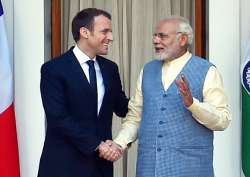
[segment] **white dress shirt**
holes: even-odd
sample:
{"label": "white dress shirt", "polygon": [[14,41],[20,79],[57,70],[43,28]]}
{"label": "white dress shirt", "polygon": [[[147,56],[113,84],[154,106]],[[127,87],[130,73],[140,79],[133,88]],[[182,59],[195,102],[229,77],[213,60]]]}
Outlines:
{"label": "white dress shirt", "polygon": [[73,50],[73,52],[81,66],[81,67],[83,70],[85,75],[88,80],[88,82],[90,82],[89,77],[89,67],[87,63],[88,60],[94,60],[94,65],[96,73],[97,84],[98,102],[98,109],[97,107],[98,115],[102,104],[102,103],[105,91],[104,82],[103,84],[103,79],[99,65],[96,59],[97,58],[90,59],[84,52],[80,50],[78,46],[76,45]]}

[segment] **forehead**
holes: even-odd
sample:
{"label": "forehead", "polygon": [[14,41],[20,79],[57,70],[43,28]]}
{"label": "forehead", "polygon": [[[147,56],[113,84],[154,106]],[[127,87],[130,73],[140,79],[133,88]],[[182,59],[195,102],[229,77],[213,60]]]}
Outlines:
{"label": "forehead", "polygon": [[102,15],[98,15],[100,16],[96,16],[94,19],[94,28],[110,28],[110,30],[112,26],[111,24],[111,20],[108,18]]}
{"label": "forehead", "polygon": [[156,27],[155,32],[158,33],[167,33],[176,32],[177,28],[177,22],[172,20],[164,20],[160,21]]}

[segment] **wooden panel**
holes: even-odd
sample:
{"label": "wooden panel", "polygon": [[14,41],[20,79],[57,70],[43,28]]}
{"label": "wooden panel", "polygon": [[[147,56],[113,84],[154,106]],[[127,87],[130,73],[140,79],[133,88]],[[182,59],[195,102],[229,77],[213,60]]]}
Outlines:
{"label": "wooden panel", "polygon": [[52,34],[51,33],[52,38],[52,42],[51,46],[52,46],[51,54],[52,58],[53,58],[60,55],[61,53],[61,1],[59,0],[52,0],[51,8],[52,12],[51,11],[52,17],[52,24],[51,28]]}
{"label": "wooden panel", "polygon": [[205,59],[206,55],[206,3],[205,1],[207,0],[195,0],[195,53],[197,56],[204,57]]}

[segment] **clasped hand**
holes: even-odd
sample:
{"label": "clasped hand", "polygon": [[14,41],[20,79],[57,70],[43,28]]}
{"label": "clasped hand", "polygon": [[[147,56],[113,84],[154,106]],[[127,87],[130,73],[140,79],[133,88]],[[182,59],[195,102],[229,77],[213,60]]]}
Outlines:
{"label": "clasped hand", "polygon": [[101,143],[99,146],[98,151],[99,149],[99,157],[103,158],[110,161],[114,161],[113,162],[119,159],[123,154],[124,150],[117,144],[111,140],[106,140],[106,141]]}

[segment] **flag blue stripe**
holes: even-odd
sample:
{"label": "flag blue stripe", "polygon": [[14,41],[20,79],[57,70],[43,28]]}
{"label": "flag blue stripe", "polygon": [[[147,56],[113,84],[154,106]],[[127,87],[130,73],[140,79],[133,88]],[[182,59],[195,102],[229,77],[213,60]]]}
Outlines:
{"label": "flag blue stripe", "polygon": [[4,15],[3,14],[3,9],[2,5],[1,0],[0,1],[0,16]]}

